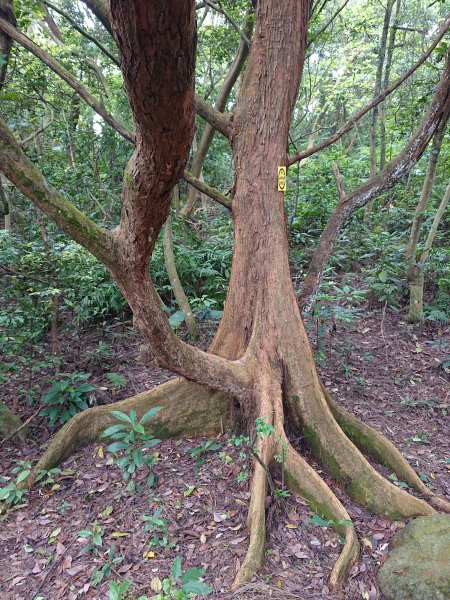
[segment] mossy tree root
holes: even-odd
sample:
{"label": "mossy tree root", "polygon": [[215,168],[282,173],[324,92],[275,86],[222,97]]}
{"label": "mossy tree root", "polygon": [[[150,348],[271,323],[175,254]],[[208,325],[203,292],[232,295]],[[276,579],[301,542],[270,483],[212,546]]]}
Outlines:
{"label": "mossy tree root", "polygon": [[[264,555],[266,535],[266,521],[265,514],[269,469],[274,453],[274,434],[266,436],[256,436],[254,451],[258,458],[255,462],[247,520],[247,527],[250,532],[249,546],[244,561],[235,578],[232,588],[235,589],[250,581],[264,562]],[[275,398],[281,399],[281,388],[275,376],[268,365],[264,370],[263,364],[255,380],[254,399],[258,417],[262,418],[266,423],[273,426],[274,415],[273,410],[273,403]]]}
{"label": "mossy tree root", "polygon": [[338,482],[342,483],[348,494],[362,506],[380,516],[395,520],[432,514],[436,511],[427,502],[408,493],[389,482],[377,472],[344,432],[331,412],[324,394],[319,384],[312,395],[305,392],[300,388],[296,396],[300,400],[293,406],[301,420],[306,444],[310,447],[317,459],[324,464]]}
{"label": "mossy tree root", "polygon": [[151,390],[112,404],[94,407],[76,415],[58,431],[33,469],[28,477],[23,483],[23,487],[31,487],[40,471],[54,468],[80,448],[99,439],[104,429],[118,422],[110,412],[116,410],[128,413],[134,408],[139,418],[152,407],[162,406],[162,409],[155,418],[146,423],[147,431],[161,439],[174,438],[196,435],[216,434],[230,427],[232,419],[231,409],[232,401],[227,395],[177,377]]}
{"label": "mossy tree root", "polygon": [[438,497],[427,487],[401,453],[384,435],[360,420],[354,415],[336,403],[324,386],[323,391],[328,405],[334,417],[348,438],[363,452],[391,470],[400,480],[406,482],[410,487],[426,497],[428,502],[437,509],[446,512],[450,512],[450,503]]}
{"label": "mossy tree root", "polygon": [[351,521],[349,514],[339,500],[332,491],[316,472],[299,454],[289,443],[285,465],[286,482],[289,488],[303,497],[317,514],[322,515],[336,523],[336,528],[345,541],[341,552],[333,567],[330,577],[329,584],[332,589],[341,588],[350,568],[358,560],[360,548],[356,533],[353,525],[349,523],[342,523],[342,521]]}

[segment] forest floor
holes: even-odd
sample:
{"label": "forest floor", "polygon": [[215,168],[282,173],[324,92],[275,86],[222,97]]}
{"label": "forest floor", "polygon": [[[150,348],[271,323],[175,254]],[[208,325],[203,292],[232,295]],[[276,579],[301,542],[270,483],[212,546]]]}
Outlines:
{"label": "forest floor", "polygon": [[[341,543],[334,529],[309,523],[313,514],[302,499],[292,497],[271,503],[268,509],[268,530],[265,565],[251,585],[232,596],[229,587],[244,557],[249,538],[245,526],[249,482],[237,483],[237,476],[244,468],[237,449],[228,446],[226,434],[214,441],[221,446],[204,454],[205,464],[199,467],[188,451],[201,445],[204,439],[164,442],[158,445],[157,484],[149,491],[145,485],[146,473],[138,475],[136,492],[132,493],[100,441],[80,451],[64,463],[54,478],[56,485],[36,486],[24,499],[23,503],[0,518],[0,597],[4,600],[108,599],[108,572],[97,586],[95,580],[109,558],[105,552],[114,545],[115,556],[123,559],[112,566],[110,580],[133,580],[130,590],[137,598],[140,594],[154,595],[150,588],[151,579],[168,577],[174,556],[182,555],[184,568],[201,566],[217,598],[254,599],[381,599],[374,577],[387,554],[389,540],[403,524],[377,518],[355,505],[325,473],[321,474],[348,509],[362,543],[361,561],[353,567],[343,595],[332,594],[326,584]],[[449,496],[449,438],[444,429],[450,394],[448,361],[450,338],[450,328],[431,324],[412,326],[401,321],[401,315],[389,309],[343,313],[314,324],[309,332],[324,380],[337,400],[391,439],[431,487],[442,496]],[[113,325],[65,332],[61,350],[65,371],[92,372],[91,381],[99,388],[94,402],[104,403],[131,396],[172,377],[169,372],[137,364],[136,358],[140,339],[127,325]],[[10,440],[1,450],[0,475],[8,475],[17,460],[35,460],[49,436],[44,417],[34,418],[27,443],[19,445]],[[16,393],[21,386],[39,386],[44,377],[24,371],[2,386],[2,398],[25,420],[36,408],[21,406]],[[148,546],[153,533],[144,531],[143,515],[152,515],[159,506],[168,524],[167,543],[175,547]],[[77,532],[91,528],[96,520],[102,529],[102,545],[97,556],[83,550],[87,542]],[[107,372],[123,373],[128,386],[114,394]],[[204,323],[201,344],[206,348],[215,328]],[[219,456],[221,449],[234,460],[228,466]]]}

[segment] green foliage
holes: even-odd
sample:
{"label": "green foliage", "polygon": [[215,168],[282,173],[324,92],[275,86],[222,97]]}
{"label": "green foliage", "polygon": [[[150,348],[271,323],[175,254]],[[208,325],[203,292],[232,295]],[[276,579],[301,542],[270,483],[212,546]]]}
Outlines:
{"label": "green foliage", "polygon": [[157,508],[152,515],[143,515],[140,517],[144,524],[144,531],[152,533],[152,537],[148,543],[150,547],[161,547],[169,550],[175,546],[169,539],[167,519],[161,518],[162,508]]}
{"label": "green foliage", "polygon": [[326,519],[322,516],[317,515],[313,515],[309,521],[310,524],[319,526],[324,527],[336,527],[340,525],[353,525],[353,521],[345,519],[341,519],[337,521],[330,519]]}
{"label": "green foliage", "polygon": [[[205,596],[211,594],[213,591],[208,584],[201,581],[204,574],[204,568],[190,568],[184,571],[182,568],[182,558],[178,556],[173,560],[170,576],[162,580],[158,577],[152,577],[150,584],[151,590],[157,594],[151,596],[151,600],[189,600],[194,597],[199,596]],[[129,593],[129,589],[132,583],[129,579],[121,582],[111,581],[109,589],[109,600],[134,600],[135,596]],[[138,600],[150,600],[147,595],[138,597]]]}
{"label": "green foliage", "polygon": [[203,442],[197,447],[189,449],[188,452],[192,458],[196,458],[196,466],[197,470],[201,468],[205,463],[207,459],[207,454],[221,449],[221,445],[215,441],[211,439]]}
{"label": "green foliage", "polygon": [[4,508],[0,507],[0,513],[9,507],[20,503],[29,490],[18,486],[27,478],[31,471],[31,463],[28,461],[18,461],[17,466],[12,469],[12,474],[17,476],[16,477],[15,481],[11,481],[10,478],[0,476],[0,484],[8,484],[0,488],[0,503],[4,503]]}
{"label": "green foliage", "polygon": [[122,471],[124,479],[128,479],[133,476],[139,468],[143,466],[147,468],[150,472],[147,479],[147,483],[150,488],[153,484],[155,479],[155,475],[152,470],[156,462],[156,458],[154,454],[144,455],[142,450],[152,448],[161,441],[150,434],[146,434],[144,424],[156,415],[162,407],[154,407],[145,413],[138,422],[136,410],[131,410],[128,415],[120,411],[111,411],[111,413],[120,423],[107,428],[102,434],[102,437],[116,440],[107,447],[107,451],[113,453],[121,453],[120,457],[115,458],[114,462]]}
{"label": "green foliage", "polygon": [[90,552],[95,556],[99,556],[99,548],[103,548],[103,540],[104,530],[96,519],[92,525],[91,529],[82,530],[78,532],[78,536],[87,540],[86,546],[82,549],[81,554],[85,553]]}
{"label": "green foliage", "polygon": [[111,373],[107,373],[107,377],[113,388],[119,390],[127,387],[127,378],[123,375],[119,373],[109,372]]}
{"label": "green foliage", "polygon": [[107,551],[104,556],[106,559],[105,563],[99,569],[95,569],[92,574],[91,578],[92,584],[95,587],[101,583],[105,578],[107,579],[111,576],[112,570],[114,566],[119,564],[123,561],[124,557],[118,556],[115,555],[115,547],[112,543],[110,547]]}
{"label": "green foliage", "polygon": [[162,580],[156,577],[152,579],[151,586],[153,590],[159,592],[151,598],[154,600],[188,600],[195,595],[202,596],[208,595],[212,593],[210,586],[200,580],[204,574],[204,569],[200,568],[190,568],[184,571],[182,569],[182,557],[176,556],[172,564],[171,576]]}
{"label": "green foliage", "polygon": [[88,394],[96,390],[96,387],[84,382],[92,375],[89,373],[73,373],[62,376],[59,381],[55,381],[49,391],[42,397],[42,402],[48,406],[40,412],[40,415],[48,417],[48,424],[51,427],[58,423],[63,424],[76,414],[88,408]]}

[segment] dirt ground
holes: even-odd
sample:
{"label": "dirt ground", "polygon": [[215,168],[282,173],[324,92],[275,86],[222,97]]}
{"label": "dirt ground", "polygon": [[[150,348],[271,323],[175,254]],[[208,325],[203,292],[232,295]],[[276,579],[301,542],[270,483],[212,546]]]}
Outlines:
{"label": "dirt ground", "polygon": [[[310,524],[312,513],[304,501],[296,497],[268,502],[268,530],[265,565],[250,586],[232,596],[229,587],[244,557],[248,541],[245,520],[249,496],[248,482],[237,483],[237,477],[243,468],[238,449],[227,446],[227,434],[215,440],[221,447],[204,454],[205,463],[200,467],[188,451],[207,440],[192,439],[158,444],[157,483],[150,491],[145,485],[145,471],[138,475],[135,493],[129,488],[101,442],[83,449],[63,464],[52,485],[35,487],[19,506],[0,518],[0,597],[5,600],[108,599],[109,573],[96,585],[95,575],[108,561],[107,551],[114,545],[115,556],[123,559],[111,566],[110,580],[132,579],[131,593],[153,595],[149,585],[153,577],[167,578],[174,557],[181,554],[184,568],[202,566],[216,597],[227,599],[298,598],[302,600],[381,599],[374,577],[386,555],[390,538],[404,523],[393,523],[377,518],[355,505],[325,473],[321,473],[348,509],[361,541],[361,560],[355,565],[342,595],[332,594],[326,584],[340,545],[335,528]],[[404,324],[399,314],[387,309],[358,316],[313,323],[309,331],[325,384],[338,400],[393,441],[430,486],[443,497],[449,496],[449,436],[445,429],[450,394],[449,377],[450,329],[429,324],[420,327]],[[140,340],[128,325],[119,324],[66,332],[60,350],[65,362],[64,371],[92,372],[91,382],[99,388],[92,401],[103,404],[135,394],[172,376],[159,368],[146,368],[135,361]],[[1,448],[0,475],[7,476],[17,460],[35,460],[49,436],[44,417],[34,418],[27,443],[20,446],[11,440]],[[2,398],[25,419],[36,410],[20,401],[16,391],[22,386],[39,388],[44,376],[24,371],[2,387]],[[145,531],[141,515],[152,515],[158,507],[168,524],[166,547],[148,545],[153,533]],[[77,532],[91,528],[96,520],[102,529],[102,544],[96,557],[92,552],[82,552],[87,542]],[[114,394],[106,376],[108,372],[122,373],[127,379],[127,387]],[[213,333],[213,325],[203,325],[201,345],[206,348]],[[234,461],[228,465],[219,456],[221,450]],[[99,352],[99,340],[108,346]]]}

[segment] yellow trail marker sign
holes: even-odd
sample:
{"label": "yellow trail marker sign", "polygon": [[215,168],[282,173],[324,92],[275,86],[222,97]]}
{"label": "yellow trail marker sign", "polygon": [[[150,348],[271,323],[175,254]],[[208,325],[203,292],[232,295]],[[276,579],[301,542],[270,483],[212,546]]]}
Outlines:
{"label": "yellow trail marker sign", "polygon": [[286,190],[287,176],[287,167],[285,166],[278,166],[278,191],[283,192],[287,191]]}

